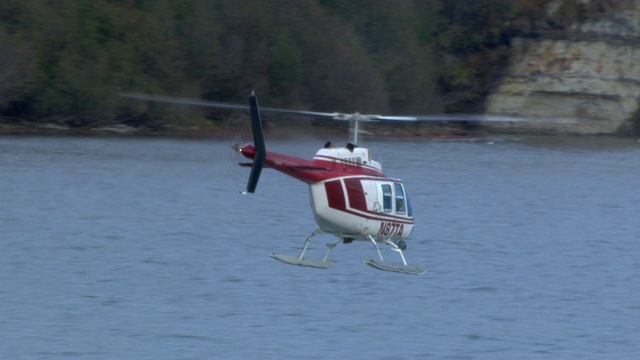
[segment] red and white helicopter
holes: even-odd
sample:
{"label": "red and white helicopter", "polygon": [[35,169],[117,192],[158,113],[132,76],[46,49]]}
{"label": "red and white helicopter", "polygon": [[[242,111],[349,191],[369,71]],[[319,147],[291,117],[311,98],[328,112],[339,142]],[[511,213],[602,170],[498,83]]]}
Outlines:
{"label": "red and white helicopter", "polygon": [[[406,189],[400,179],[388,177],[383,173],[380,163],[372,159],[369,149],[357,146],[361,122],[388,120],[393,121],[520,121],[510,117],[460,116],[440,115],[412,116],[393,116],[329,113],[271,108],[259,108],[256,96],[252,94],[249,99],[249,106],[193,99],[143,94],[120,94],[137,99],[236,110],[250,110],[253,136],[253,144],[235,147],[244,157],[252,160],[251,164],[240,164],[252,167],[245,193],[254,193],[263,167],[274,169],[308,184],[312,209],[318,228],[306,240],[301,251],[297,256],[270,254],[273,258],[288,264],[325,269],[336,263],[328,257],[338,243],[350,243],[356,240],[372,243],[378,255],[376,259],[366,258],[363,263],[380,270],[419,275],[428,271],[426,266],[409,265],[403,253],[406,249],[406,240],[411,234],[415,225],[411,204]],[[328,143],[310,160],[273,152],[266,149],[259,112],[266,112],[331,118],[338,120],[347,120],[351,122],[352,140],[346,147],[333,147]],[[327,244],[328,250],[322,259],[306,258],[307,250],[313,237],[320,233],[332,233],[338,238],[334,242]],[[402,263],[384,261],[378,244],[385,244],[400,256]]]}

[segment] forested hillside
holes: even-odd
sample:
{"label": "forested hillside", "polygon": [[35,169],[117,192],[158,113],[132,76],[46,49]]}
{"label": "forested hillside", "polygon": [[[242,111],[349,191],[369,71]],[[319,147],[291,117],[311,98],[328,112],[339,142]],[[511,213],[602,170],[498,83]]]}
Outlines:
{"label": "forested hillside", "polygon": [[[135,126],[149,126],[185,120],[194,114],[121,98],[117,94],[123,92],[138,92],[195,97],[222,101],[245,102],[250,90],[256,90],[264,104],[325,111],[357,111],[371,113],[422,113],[472,111],[480,104],[492,81],[504,66],[509,54],[509,39],[513,36],[536,32],[536,19],[543,17],[546,0],[376,0],[252,0],[234,1],[212,0],[2,0],[0,6],[0,114],[4,122],[56,123],[80,127],[119,123]],[[566,0],[567,9],[575,9],[579,2]]]}

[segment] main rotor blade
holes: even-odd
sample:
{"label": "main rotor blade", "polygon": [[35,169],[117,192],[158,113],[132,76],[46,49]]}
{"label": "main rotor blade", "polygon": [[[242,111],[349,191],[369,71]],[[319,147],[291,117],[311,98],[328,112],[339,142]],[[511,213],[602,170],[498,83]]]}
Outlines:
{"label": "main rotor blade", "polygon": [[[555,122],[562,121],[568,123],[576,122],[575,119],[550,119],[531,117],[524,117],[500,115],[454,114],[411,115],[403,116],[371,115],[355,113],[349,114],[334,112],[331,113],[277,108],[261,107],[259,111],[264,112],[303,116],[309,116],[329,118],[336,120],[341,120],[362,122],[367,121],[393,121],[416,122],[424,121],[443,122]],[[250,107],[245,105],[229,103],[225,103],[198,99],[136,93],[120,93],[121,96],[142,100],[179,104],[186,105],[191,105],[231,110],[238,110],[249,111]]]}
{"label": "main rotor blade", "polygon": [[236,110],[245,110],[249,111],[249,106],[237,104],[221,103],[210,101],[191,98],[184,98],[168,96],[146,94],[134,93],[121,93],[120,96],[141,100],[188,105],[192,105],[218,108]]}
{"label": "main rotor blade", "polygon": [[[224,103],[198,99],[167,96],[135,93],[120,93],[121,96],[142,100],[161,102],[187,105],[191,105],[222,109],[250,111],[250,107],[245,105],[228,103]],[[264,107],[260,107],[260,112],[267,112],[285,114],[335,118],[341,114],[338,113],[332,113],[308,111],[295,110]]]}
{"label": "main rotor blade", "polygon": [[483,115],[461,114],[440,114],[436,115],[426,115],[404,116],[390,116],[378,115],[372,116],[374,119],[386,121],[405,121],[409,122],[426,121],[452,121],[450,122],[465,121],[490,122],[525,122],[531,120],[526,118],[520,117],[493,115]]}

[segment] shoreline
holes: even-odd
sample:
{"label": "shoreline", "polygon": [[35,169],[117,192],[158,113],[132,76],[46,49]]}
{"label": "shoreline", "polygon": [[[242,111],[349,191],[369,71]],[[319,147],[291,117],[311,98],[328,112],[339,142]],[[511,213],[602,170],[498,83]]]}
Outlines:
{"label": "shoreline", "polygon": [[[0,136],[89,136],[106,137],[156,137],[205,139],[209,138],[224,139],[232,138],[239,133],[250,136],[250,131],[228,125],[222,126],[196,126],[186,127],[174,126],[136,127],[120,124],[89,127],[75,127],[51,123],[36,124],[14,123],[8,124],[0,120]],[[386,124],[368,125],[364,135],[364,139],[385,140],[458,140],[462,141],[484,139],[488,137],[509,135],[518,136],[555,136],[573,138],[583,138],[587,137],[600,138],[604,137],[637,139],[637,136],[628,136],[617,134],[585,135],[561,133],[547,133],[524,131],[497,132],[482,126],[477,126],[466,128],[449,124],[423,124],[410,123],[390,125]],[[339,138],[348,138],[349,130],[344,124],[331,125],[292,124],[277,122],[269,122],[264,130],[266,135],[275,139],[288,139],[310,137],[329,140]]]}
{"label": "shoreline", "polygon": [[[188,138],[229,138],[235,132],[227,126],[191,127],[166,126],[162,127],[135,127],[121,124],[91,127],[79,127],[65,126],[53,123],[35,124],[8,124],[0,122],[0,136],[6,135],[19,136],[23,135],[44,136],[111,136],[134,137],[165,137]],[[430,127],[426,129],[409,129],[398,127],[381,126],[366,131],[364,136],[369,139],[373,139],[452,140],[463,140],[483,138],[491,134],[481,130],[453,129],[448,128]],[[307,136],[332,138],[348,136],[349,131],[347,127],[341,126],[303,125],[275,124],[271,123],[265,129],[265,134],[272,137],[283,139]]]}

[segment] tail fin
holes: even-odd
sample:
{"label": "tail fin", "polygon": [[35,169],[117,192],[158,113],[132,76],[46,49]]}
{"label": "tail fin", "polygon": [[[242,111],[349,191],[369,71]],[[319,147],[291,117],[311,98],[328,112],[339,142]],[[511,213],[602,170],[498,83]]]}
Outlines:
{"label": "tail fin", "polygon": [[254,193],[263,167],[266,156],[266,149],[262,129],[262,125],[258,107],[257,98],[253,92],[249,99],[250,101],[250,105],[252,128],[255,154],[251,171],[247,186],[247,193]]}

